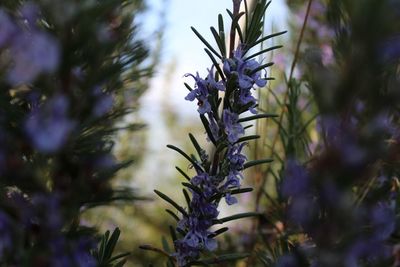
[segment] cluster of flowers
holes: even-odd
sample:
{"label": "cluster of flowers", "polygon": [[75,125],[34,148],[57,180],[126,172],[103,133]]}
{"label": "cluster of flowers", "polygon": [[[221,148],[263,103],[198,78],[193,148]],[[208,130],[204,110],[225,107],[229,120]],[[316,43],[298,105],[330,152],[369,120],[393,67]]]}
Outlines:
{"label": "cluster of flowers", "polygon": [[[19,86],[32,83],[43,74],[52,74],[57,71],[59,66],[61,53],[61,47],[58,40],[45,30],[41,29],[39,22],[41,14],[40,8],[32,2],[27,2],[16,12],[17,16],[13,16],[4,10],[0,9],[0,53],[5,56],[2,59],[6,71],[5,76],[8,83],[12,86]],[[29,137],[33,146],[40,151],[46,153],[53,153],[60,149],[66,142],[76,125],[76,121],[69,117],[69,99],[64,93],[57,93],[47,100],[45,105],[40,105],[43,95],[38,91],[33,91],[26,95],[32,111],[26,120],[25,127],[26,133]],[[93,117],[100,117],[107,113],[111,108],[113,104],[113,97],[109,94],[104,93],[99,87],[95,87],[92,91],[94,103],[92,110]],[[73,71],[74,79],[81,80],[84,78],[84,74],[78,67]]]}
{"label": "cluster of flowers", "polygon": [[[184,237],[175,241],[176,255],[179,266],[184,266],[188,263],[197,259],[201,251],[211,251],[217,249],[217,243],[214,238],[216,234],[209,229],[216,221],[219,213],[218,206],[220,198],[224,197],[227,204],[231,205],[237,203],[237,199],[231,194],[232,190],[240,188],[243,168],[247,157],[241,152],[246,143],[241,141],[240,137],[244,134],[245,130],[239,119],[239,114],[249,110],[255,114],[256,101],[251,92],[255,85],[260,87],[265,86],[267,81],[261,75],[260,65],[255,59],[245,59],[240,46],[230,58],[223,59],[223,78],[218,81],[215,77],[212,67],[209,71],[207,78],[202,80],[198,75],[187,74],[195,79],[195,88],[189,93],[185,99],[191,101],[198,100],[198,111],[201,116],[208,116],[207,124],[209,125],[208,140],[212,141],[217,148],[210,165],[207,155],[203,158],[207,159],[195,167],[197,174],[190,179],[192,197],[187,213],[179,222],[177,228],[179,232],[184,233]],[[214,100],[220,90],[224,92],[224,103],[221,117],[218,112],[218,107]],[[220,146],[225,146],[224,154],[217,151]]]}
{"label": "cluster of flowers", "polygon": [[[396,228],[396,217],[398,190],[394,185],[398,182],[396,177],[388,178],[383,169],[381,173],[369,180],[369,191],[354,193],[352,187],[364,182],[365,171],[384,154],[384,143],[369,147],[363,146],[360,140],[373,137],[393,136],[393,124],[382,125],[382,117],[378,116],[379,126],[376,120],[372,120],[366,126],[369,130],[363,134],[358,129],[363,128],[355,121],[349,124],[342,120],[330,118],[326,118],[322,121],[326,143],[323,152],[312,166],[307,169],[294,159],[289,159],[286,164],[284,178],[281,188],[281,195],[288,200],[287,219],[289,226],[307,235],[309,242],[300,245],[300,250],[311,258],[312,266],[359,266],[358,262],[365,261],[375,264],[390,259],[393,248],[388,242]],[[278,260],[278,266],[301,266],[299,262],[294,255],[287,255]],[[366,194],[361,196],[356,194]]]}
{"label": "cluster of flowers", "polygon": [[[30,264],[36,266],[70,266],[93,267],[97,266],[97,262],[90,252],[97,247],[95,239],[89,235],[81,235],[75,238],[66,237],[63,231],[65,221],[61,208],[61,198],[53,194],[44,194],[38,193],[32,196],[28,197],[17,190],[9,190],[6,199],[2,202],[7,205],[7,209],[12,209],[14,213],[11,217],[8,213],[0,211],[0,231],[1,235],[0,250],[0,258],[16,264],[29,264],[24,261],[34,260]],[[40,244],[40,248],[25,248],[25,241]],[[30,259],[25,258],[27,253],[33,253],[36,255]],[[23,240],[29,236],[23,234],[28,232],[32,234],[29,240]]]}

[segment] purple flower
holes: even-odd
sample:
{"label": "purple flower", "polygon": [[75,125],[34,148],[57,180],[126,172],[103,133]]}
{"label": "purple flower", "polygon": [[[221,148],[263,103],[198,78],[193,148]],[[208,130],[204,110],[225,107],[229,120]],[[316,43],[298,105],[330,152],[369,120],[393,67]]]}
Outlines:
{"label": "purple flower", "polygon": [[394,36],[391,38],[381,43],[381,44],[378,48],[377,52],[381,59],[382,63],[393,62],[394,62],[399,59],[400,55],[400,36],[398,35],[399,36]]}
{"label": "purple flower", "polygon": [[192,101],[196,98],[198,101],[198,107],[199,105],[198,112],[201,114],[203,114],[211,112],[211,106],[208,100],[209,95],[213,91],[224,91],[225,89],[224,85],[222,81],[216,82],[213,71],[212,67],[207,77],[205,80],[199,77],[199,73],[195,76],[191,74],[187,74],[184,76],[190,76],[194,78],[195,82],[195,88],[184,98],[187,100]]}
{"label": "purple flower", "polygon": [[74,244],[74,250],[72,254],[72,259],[73,257],[74,261],[78,267],[93,267],[97,266],[97,263],[93,256],[91,255],[90,251],[94,249],[96,247],[96,243],[92,240],[88,238],[80,238],[82,239],[78,240],[77,244]]}
{"label": "purple flower", "polygon": [[278,260],[276,266],[279,267],[298,267],[299,265],[297,260],[294,256],[290,254],[288,254],[281,256]]}
{"label": "purple flower", "polygon": [[248,143],[240,143],[242,144],[233,145],[228,147],[227,154],[226,156],[229,161],[230,165],[230,170],[233,171],[239,171],[243,169],[244,163],[245,163],[247,159],[245,155],[241,154],[243,147]]}
{"label": "purple flower", "polygon": [[251,89],[255,85],[262,87],[266,85],[267,81],[261,77],[261,70],[256,70],[261,66],[257,61],[253,59],[247,60],[243,59],[243,51],[239,47],[234,53],[234,59],[225,59],[223,67],[225,73],[228,77],[234,74],[238,76],[238,85],[240,89]]}
{"label": "purple flower", "polygon": [[[211,112],[206,115],[208,115],[208,119],[211,132],[211,133],[216,141],[219,140],[220,136],[219,135],[219,129],[220,131],[218,124],[215,119]],[[207,136],[207,140],[209,141],[209,139]]]}
{"label": "purple flower", "polygon": [[114,100],[112,96],[108,94],[104,94],[96,99],[96,102],[93,109],[93,115],[96,117],[100,117],[104,115],[109,112],[112,108],[114,103]]}
{"label": "purple flower", "polygon": [[24,32],[15,38],[14,39],[11,47],[11,51],[13,54],[13,64],[8,73],[8,81],[13,85],[32,82],[40,73],[50,73],[56,70],[59,63],[60,51],[58,42],[48,34],[41,32]]}
{"label": "purple flower", "polygon": [[310,189],[311,183],[310,178],[305,168],[299,164],[295,159],[289,159],[286,164],[286,167],[283,181],[282,182],[281,192],[283,196],[288,198],[293,197],[301,196],[307,193]]}
{"label": "purple flower", "polygon": [[226,193],[225,196],[225,200],[228,205],[232,205],[237,203],[238,202],[237,198],[232,196],[231,193]]}
{"label": "purple flower", "polygon": [[12,229],[11,230],[12,223],[10,217],[6,214],[4,212],[0,211],[0,257],[2,257],[6,251],[12,248],[12,235],[11,237]]}
{"label": "purple flower", "polygon": [[251,90],[255,84],[259,87],[264,87],[268,81],[261,77],[261,70],[259,70],[260,65],[255,59],[247,60],[243,59],[243,52],[241,48],[238,48],[234,53],[233,59],[226,59],[223,66],[224,72],[228,78],[237,77],[237,84],[238,90],[235,94],[236,102],[242,105],[246,105],[249,103],[255,103],[250,108],[251,113],[256,113],[254,107],[256,104],[256,99],[252,95]]}
{"label": "purple flower", "polygon": [[317,213],[318,209],[318,205],[317,204],[313,199],[312,197],[308,196],[302,196],[298,197],[292,198],[291,203],[290,203],[288,212],[289,218],[292,222],[305,228],[307,228],[307,227]]}
{"label": "purple flower", "polygon": [[238,115],[226,109],[224,109],[222,115],[222,121],[224,126],[224,130],[230,143],[233,143],[239,140],[239,136],[244,134],[244,130],[243,126],[239,123],[238,122]]}
{"label": "purple flower", "polygon": [[0,9],[0,48],[1,48],[10,42],[18,30],[15,24],[11,19],[9,15],[4,11]]}
{"label": "purple flower", "polygon": [[366,260],[371,263],[375,261],[379,261],[380,260],[389,258],[391,253],[390,247],[385,244],[381,242],[370,239],[363,238],[363,239],[358,240],[353,244],[351,246],[348,250],[348,252],[345,258],[345,267],[360,267],[359,262],[362,260]]}
{"label": "purple flower", "polygon": [[227,177],[225,184],[224,183],[224,188],[233,187],[240,187],[240,179],[238,178],[242,178],[242,174],[240,172],[236,171],[230,171]]}
{"label": "purple flower", "polygon": [[40,14],[40,10],[38,6],[35,3],[31,2],[27,2],[20,8],[20,12],[23,19],[27,22],[29,26],[34,27],[37,20]]}
{"label": "purple flower", "polygon": [[64,96],[58,95],[48,100],[48,102],[40,109],[34,110],[29,116],[25,123],[25,129],[27,134],[31,140],[34,147],[44,153],[53,153],[60,149],[67,141],[69,135],[75,127],[76,123],[68,117],[68,99]]}
{"label": "purple flower", "polygon": [[382,240],[383,241],[389,238],[392,233],[395,229],[395,214],[388,204],[382,203],[378,203],[373,207],[370,215],[371,217],[371,223],[373,228],[374,234],[373,232],[374,237],[378,240]]}

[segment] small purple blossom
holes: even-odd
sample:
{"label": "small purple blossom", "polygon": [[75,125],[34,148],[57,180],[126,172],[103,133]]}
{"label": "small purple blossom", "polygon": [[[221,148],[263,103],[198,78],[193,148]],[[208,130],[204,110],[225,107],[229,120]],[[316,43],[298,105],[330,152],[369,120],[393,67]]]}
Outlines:
{"label": "small purple blossom", "polygon": [[243,126],[239,123],[238,122],[238,118],[239,118],[238,114],[232,112],[226,109],[223,112],[222,117],[222,121],[224,126],[224,130],[230,143],[233,143],[239,140],[239,136],[244,134],[244,130]]}
{"label": "small purple blossom", "polygon": [[31,140],[34,147],[44,153],[53,153],[60,149],[66,142],[70,133],[71,133],[75,126],[75,122],[68,117],[68,107],[69,105],[68,100],[65,96],[57,95],[47,101],[41,109],[33,110],[25,122],[25,129],[28,136]]}
{"label": "small purple blossom", "polygon": [[231,193],[226,193],[225,198],[225,200],[228,205],[232,205],[237,203],[238,202],[237,198],[232,196]]}
{"label": "small purple blossom", "polygon": [[242,105],[246,105],[249,103],[254,103],[250,108],[251,113],[256,113],[254,108],[256,104],[256,100],[252,94],[251,89],[256,85],[259,87],[263,87],[268,83],[265,79],[261,77],[261,70],[259,70],[260,65],[255,59],[245,60],[243,57],[243,52],[241,48],[238,48],[234,53],[234,57],[224,61],[223,69],[227,77],[237,77],[237,84],[238,90],[235,94],[236,101]]}
{"label": "small purple blossom", "polygon": [[240,171],[243,169],[244,163],[245,163],[247,159],[245,155],[242,154],[242,151],[243,147],[248,143],[240,143],[242,144],[233,145],[228,147],[227,154],[226,156],[229,161],[230,165],[230,170],[235,171]]}
{"label": "small purple blossom", "polygon": [[266,85],[267,81],[261,77],[261,70],[256,70],[261,66],[255,59],[245,60],[243,57],[243,51],[239,47],[234,53],[233,59],[225,59],[223,67],[224,71],[227,76],[236,75],[238,78],[238,87],[242,90],[246,90],[250,89],[255,85],[262,87]]}
{"label": "small purple blossom", "polygon": [[201,78],[197,72],[196,76],[191,74],[187,74],[184,76],[190,76],[194,78],[195,82],[195,87],[185,98],[186,100],[191,101],[198,100],[198,107],[199,105],[198,112],[201,114],[203,114],[211,112],[211,106],[208,99],[209,96],[212,91],[224,91],[225,89],[224,85],[222,81],[216,82],[213,71],[212,67],[207,77],[205,80]]}

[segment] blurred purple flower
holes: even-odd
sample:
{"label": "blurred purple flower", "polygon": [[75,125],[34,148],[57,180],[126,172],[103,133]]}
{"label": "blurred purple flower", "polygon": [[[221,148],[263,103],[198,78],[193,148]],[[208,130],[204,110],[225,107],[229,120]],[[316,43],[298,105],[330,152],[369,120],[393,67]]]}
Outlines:
{"label": "blurred purple flower", "polygon": [[4,47],[5,45],[9,43],[16,33],[18,29],[15,24],[11,19],[9,15],[3,10],[0,9],[0,48]]}
{"label": "blurred purple flower", "polygon": [[400,35],[396,36],[394,36],[387,40],[382,42],[377,51],[379,57],[382,63],[392,62],[396,62],[400,57]]}
{"label": "blurred purple flower", "polygon": [[290,254],[287,254],[280,257],[277,262],[276,267],[299,267],[298,261],[297,261],[296,257]]}
{"label": "blurred purple flower", "polygon": [[4,253],[8,250],[12,248],[12,243],[13,240],[11,235],[12,231],[11,226],[12,228],[12,224],[11,219],[8,215],[1,211],[0,212],[0,258],[3,257]]}
{"label": "blurred purple flower", "polygon": [[283,196],[288,198],[291,197],[296,197],[304,195],[310,191],[311,184],[311,180],[308,173],[306,169],[295,160],[293,159],[288,159],[285,166],[285,171],[284,178],[282,182],[281,192]]}
{"label": "blurred purple flower", "polygon": [[300,197],[296,197],[292,198],[288,211],[289,218],[293,223],[301,226],[304,228],[308,228],[308,227],[310,223],[314,218],[318,211],[318,207],[317,204],[314,199],[310,196],[298,196]]}
{"label": "blurred purple flower", "polygon": [[77,267],[94,267],[98,266],[97,262],[91,254],[90,251],[96,248],[96,243],[92,240],[88,238],[82,238],[76,242],[78,243],[74,245],[74,249],[72,258],[73,258],[75,263]]}
{"label": "blurred purple flower", "polygon": [[60,50],[58,41],[48,34],[41,32],[23,32],[14,39],[11,47],[11,51],[13,54],[13,63],[8,73],[8,81],[13,85],[32,82],[40,73],[53,73],[59,64]]}
{"label": "blurred purple flower", "polygon": [[243,126],[239,123],[238,122],[238,118],[239,118],[237,114],[225,109],[222,114],[222,121],[224,125],[224,130],[230,143],[233,143],[239,140],[239,136],[244,134],[244,130]]}
{"label": "blurred purple flower", "polygon": [[44,231],[42,234],[48,235],[49,239],[53,233],[54,234],[58,235],[61,230],[63,226],[63,220],[62,216],[60,212],[60,207],[59,198],[56,194],[50,195],[37,194],[32,197],[32,207],[31,207],[34,211],[34,218],[31,218],[32,222],[38,223]]}
{"label": "blurred purple flower", "polygon": [[389,246],[381,242],[375,240],[367,239],[360,239],[355,242],[347,251],[347,255],[346,255],[344,263],[345,267],[359,267],[363,266],[359,264],[361,260],[368,261],[366,262],[372,263],[380,260],[387,259],[391,254],[391,250]]}
{"label": "blurred purple flower", "polygon": [[100,117],[106,114],[112,109],[114,104],[114,100],[112,96],[108,94],[104,94],[104,95],[98,97],[96,100],[93,110],[93,115],[96,117]]}
{"label": "blurred purple flower", "polygon": [[373,229],[373,235],[376,240],[381,240],[383,241],[389,238],[392,233],[394,232],[396,224],[395,217],[395,213],[388,204],[382,203],[377,203],[372,209],[370,214],[371,218],[371,222]]}
{"label": "blurred purple flower", "polygon": [[40,10],[38,6],[34,3],[29,1],[29,2],[24,3],[20,10],[19,9],[22,19],[26,20],[29,26],[34,27],[37,20],[40,14]]}
{"label": "blurred purple flower", "polygon": [[75,127],[76,123],[68,117],[68,107],[69,105],[68,100],[65,96],[57,95],[47,101],[41,109],[33,110],[25,122],[25,129],[27,134],[31,140],[34,147],[44,153],[53,153],[60,149],[66,142],[69,135]]}

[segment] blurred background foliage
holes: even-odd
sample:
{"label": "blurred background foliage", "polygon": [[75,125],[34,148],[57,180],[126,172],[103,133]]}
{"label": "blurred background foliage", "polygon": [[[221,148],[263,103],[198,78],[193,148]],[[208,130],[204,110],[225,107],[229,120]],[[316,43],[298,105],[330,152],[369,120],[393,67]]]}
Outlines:
{"label": "blurred background foliage", "polygon": [[[175,197],[177,201],[184,202],[183,195],[177,193],[182,178],[173,165],[190,172],[189,165],[164,147],[169,142],[190,152],[193,148],[186,140],[188,131],[199,137],[204,134],[193,113],[177,105],[176,99],[180,96],[172,88],[176,86],[176,76],[181,83],[179,90],[185,92],[178,63],[180,59],[163,57],[164,49],[170,41],[165,36],[170,26],[171,1],[154,2],[150,1],[103,1],[118,7],[117,18],[106,7],[102,10],[84,8],[98,1],[78,1],[36,0],[47,19],[40,22],[41,27],[60,38],[64,47],[60,68],[56,75],[58,80],[67,79],[75,66],[87,64],[86,72],[89,77],[81,84],[76,79],[77,90],[68,94],[75,111],[74,117],[88,119],[81,121],[94,127],[99,139],[106,144],[100,152],[112,156],[104,160],[132,163],[128,166],[124,164],[106,173],[107,180],[116,191],[117,196],[109,191],[96,201],[96,207],[85,210],[80,218],[81,225],[95,227],[102,232],[119,227],[122,233],[116,249],[117,253],[130,252],[126,266],[164,266],[164,261],[157,254],[140,251],[138,246],[144,243],[161,244],[161,236],[169,236],[167,225],[171,223],[163,210],[167,207],[151,193],[155,188]],[[228,225],[231,231],[220,238],[220,251],[251,252],[249,260],[237,262],[236,266],[274,266],[286,252],[295,251],[296,243],[307,243],[309,235],[290,224],[286,217],[288,202],[279,192],[288,159],[295,159],[311,169],[321,162],[320,156],[326,147],[325,135],[321,129],[321,115],[343,114],[355,107],[354,100],[360,93],[362,101],[368,104],[368,110],[357,118],[366,126],[370,117],[372,121],[386,106],[390,111],[390,121],[398,124],[398,76],[400,9],[398,1],[381,1],[335,0],[297,0],[273,1],[272,5],[282,5],[285,22],[272,23],[267,19],[265,34],[277,31],[289,30],[285,37],[274,39],[275,44],[284,44],[283,48],[269,55],[275,63],[271,76],[276,79],[259,91],[259,110],[280,115],[274,120],[258,120],[253,131],[262,137],[246,150],[250,159],[274,158],[273,165],[258,166],[246,172],[245,184],[255,187],[254,192],[242,197],[236,211],[254,210],[264,214],[260,218],[243,220],[240,225]],[[104,92],[114,95],[115,110],[109,116],[93,121],[89,115],[93,96],[79,88],[90,88],[104,83]],[[104,46],[88,29],[98,28],[105,21],[123,28],[126,48],[113,41],[113,47]],[[395,146],[392,159],[382,152],[382,163],[379,171],[389,178],[389,192],[398,192],[398,153]],[[11,98],[18,102],[23,114],[28,113],[26,88],[12,88],[2,80],[1,98],[4,110],[16,106],[7,106]],[[360,202],[376,198],[373,185],[378,174],[348,186]],[[20,152],[39,162],[38,173],[49,157],[39,157],[18,140],[19,147],[3,146],[1,150]],[[43,74],[30,88],[40,87],[45,100],[53,95],[53,81]],[[162,96],[150,102],[158,109],[152,116],[146,116],[142,101],[153,96],[149,91],[155,87],[163,89],[155,93]],[[72,143],[49,161],[64,161],[71,157],[69,147],[83,148],[84,139]],[[72,210],[79,210],[81,202],[93,189],[85,187],[88,191],[71,192],[76,198],[70,199]],[[61,171],[73,176],[85,167],[75,160]],[[104,69],[102,53],[117,57],[121,65],[117,70],[113,70],[113,58],[109,59],[110,69]],[[24,1],[4,0],[0,5],[5,10],[17,11]],[[360,135],[367,146],[380,152],[381,147],[370,144],[383,138]],[[44,187],[41,177],[36,184],[21,182],[18,187],[29,192],[32,186]],[[9,176],[2,174],[2,184],[8,187],[16,186]],[[26,172],[17,163],[13,171],[26,178]],[[156,17],[157,21],[148,33],[142,29]],[[65,34],[72,25],[79,37],[75,38]],[[382,62],[376,61],[375,47],[380,48]],[[228,213],[222,206],[222,214],[236,213],[231,209]],[[6,73],[0,70],[1,79],[5,80]],[[113,205],[101,206],[113,199]],[[397,237],[393,237],[392,244],[397,244]],[[109,36],[100,29],[97,33]],[[189,114],[184,118],[180,117],[183,112]],[[115,72],[115,78],[106,71]],[[214,22],[205,21],[209,27]],[[14,134],[19,139],[21,132]]]}

